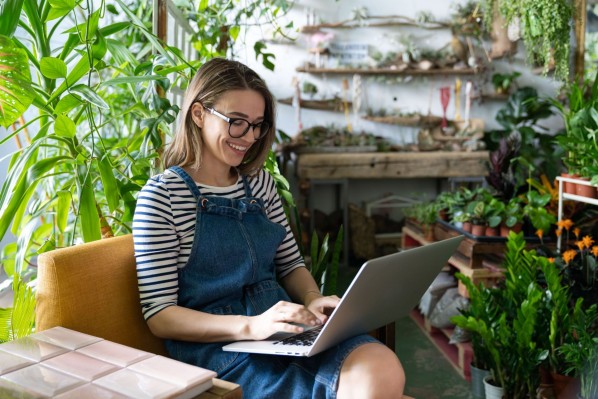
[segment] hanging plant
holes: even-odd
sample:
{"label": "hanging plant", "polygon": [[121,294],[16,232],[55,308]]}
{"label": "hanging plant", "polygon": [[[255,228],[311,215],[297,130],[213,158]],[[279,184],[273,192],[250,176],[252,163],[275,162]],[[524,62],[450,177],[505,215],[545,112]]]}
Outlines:
{"label": "hanging plant", "polygon": [[481,3],[486,27],[490,28],[496,15],[493,11],[497,5],[500,15],[505,19],[506,26],[519,26],[521,36],[526,46],[528,57],[528,62],[542,65],[544,74],[554,67],[556,78],[564,80],[569,79],[569,59],[572,23],[573,7],[569,1],[565,0],[483,0]]}

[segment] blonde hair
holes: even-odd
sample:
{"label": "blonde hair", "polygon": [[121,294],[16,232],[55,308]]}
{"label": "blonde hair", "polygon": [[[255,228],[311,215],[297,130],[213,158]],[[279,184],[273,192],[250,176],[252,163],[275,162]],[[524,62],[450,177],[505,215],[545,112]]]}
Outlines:
{"label": "blonde hair", "polygon": [[173,139],[164,152],[163,159],[165,168],[177,165],[182,167],[187,166],[199,168],[201,164],[201,150],[203,142],[201,130],[194,122],[191,115],[191,107],[195,102],[199,102],[205,107],[212,107],[223,94],[231,90],[253,90],[261,94],[265,101],[264,120],[270,124],[270,128],[265,136],[252,145],[238,169],[241,174],[248,176],[253,176],[262,168],[274,141],[276,129],[275,124],[275,105],[273,97],[266,84],[258,74],[242,63],[221,58],[215,58],[208,61],[200,67],[187,89],[179,117],[179,123],[175,131]]}

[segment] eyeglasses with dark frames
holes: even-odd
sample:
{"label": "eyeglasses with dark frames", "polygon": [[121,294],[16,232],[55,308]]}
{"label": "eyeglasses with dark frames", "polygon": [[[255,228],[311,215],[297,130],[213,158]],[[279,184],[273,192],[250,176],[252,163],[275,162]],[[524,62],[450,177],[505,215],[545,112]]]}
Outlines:
{"label": "eyeglasses with dark frames", "polygon": [[211,114],[216,116],[229,123],[228,134],[233,138],[240,138],[247,134],[251,127],[255,141],[265,137],[270,128],[270,123],[263,121],[253,124],[242,118],[230,118],[220,113],[213,108],[205,107],[203,108]]}

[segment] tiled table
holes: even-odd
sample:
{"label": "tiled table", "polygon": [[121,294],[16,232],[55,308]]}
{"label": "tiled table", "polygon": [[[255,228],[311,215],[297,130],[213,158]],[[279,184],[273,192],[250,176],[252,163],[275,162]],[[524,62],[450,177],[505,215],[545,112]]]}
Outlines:
{"label": "tiled table", "polygon": [[57,327],[0,345],[0,398],[58,398],[62,399],[75,398],[119,398],[239,399],[243,396],[239,385],[216,379],[214,372],[82,333],[60,327]]}

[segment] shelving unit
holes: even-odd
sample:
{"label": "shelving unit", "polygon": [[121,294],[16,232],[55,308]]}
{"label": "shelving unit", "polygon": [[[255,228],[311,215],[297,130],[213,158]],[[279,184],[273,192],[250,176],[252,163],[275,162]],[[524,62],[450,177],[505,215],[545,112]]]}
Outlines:
{"label": "shelving unit", "polygon": [[467,68],[440,68],[424,70],[420,69],[404,69],[404,70],[385,68],[374,69],[358,68],[323,68],[300,67],[296,68],[297,72],[311,73],[314,74],[318,73],[327,74],[349,74],[372,75],[387,75],[420,76],[447,75],[474,75],[478,73],[477,69]]}
{"label": "shelving unit", "polygon": [[[453,332],[453,328],[443,329],[439,329],[431,326],[427,319],[415,308],[410,314],[411,319],[417,324],[427,337],[449,362],[454,369],[464,378],[469,381],[470,377],[470,365],[473,355],[473,351],[469,342],[452,344],[449,342]],[[406,249],[422,245],[427,245],[433,241],[428,240],[419,232],[408,226],[404,226],[402,233],[402,248]],[[445,269],[449,270],[452,265],[450,259],[448,264]]]}
{"label": "shelving unit", "polygon": [[[557,180],[559,184],[559,191],[558,214],[558,221],[562,221],[563,211],[563,200],[571,200],[579,202],[586,203],[598,206],[598,199],[594,198],[590,198],[564,192],[563,187],[565,182],[571,183],[585,185],[589,186],[598,187],[598,186],[592,184],[588,181],[577,179],[557,176]],[[561,246],[561,240],[562,236],[559,236],[557,240],[557,252],[560,252]]]}

